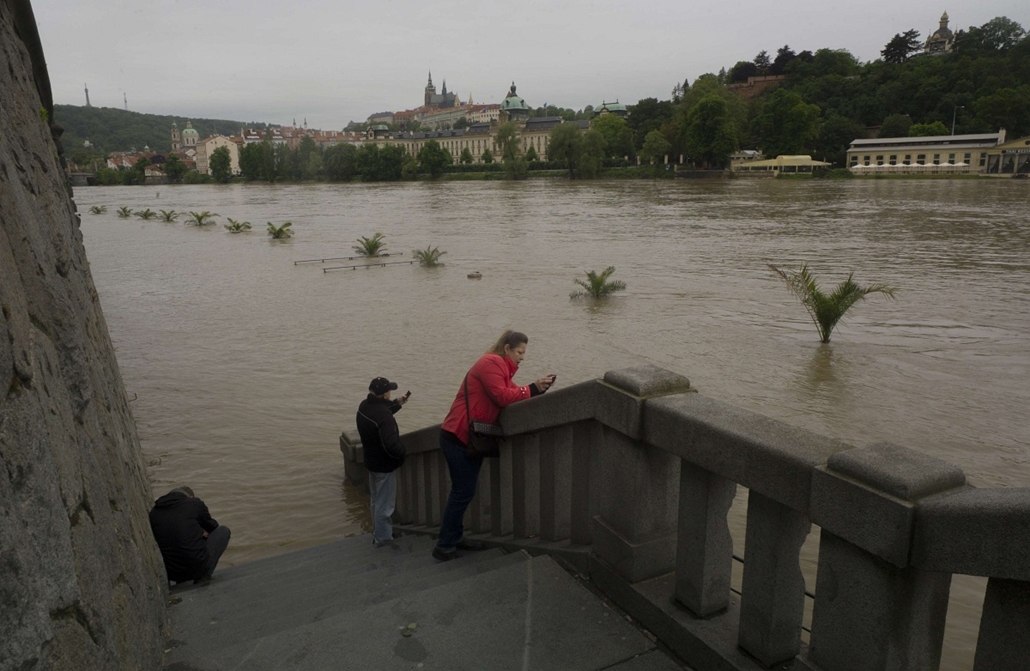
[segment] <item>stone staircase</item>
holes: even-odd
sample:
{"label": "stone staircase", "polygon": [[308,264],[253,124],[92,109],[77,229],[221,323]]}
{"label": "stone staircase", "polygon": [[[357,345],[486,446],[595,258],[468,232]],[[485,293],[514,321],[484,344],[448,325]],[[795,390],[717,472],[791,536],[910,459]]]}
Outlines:
{"label": "stone staircase", "polygon": [[441,563],[431,558],[432,539],[406,534],[389,547],[373,548],[367,535],[218,571],[208,584],[172,589],[170,610],[171,636],[165,652],[165,671],[298,670],[346,669],[547,670],[675,671],[684,667],[657,649],[651,639],[580,584],[551,558],[495,548]]}

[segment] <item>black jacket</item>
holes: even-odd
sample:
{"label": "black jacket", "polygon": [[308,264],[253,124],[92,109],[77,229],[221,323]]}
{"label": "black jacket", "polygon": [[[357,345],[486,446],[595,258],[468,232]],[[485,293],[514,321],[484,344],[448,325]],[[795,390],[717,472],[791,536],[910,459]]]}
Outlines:
{"label": "black jacket", "polygon": [[189,498],[184,492],[174,491],[159,498],[149,514],[151,527],[165,563],[168,579],[177,582],[198,578],[208,557],[204,532],[214,531],[220,525],[210,516],[207,506],[199,498]]}
{"label": "black jacket", "polygon": [[360,435],[363,448],[364,464],[369,471],[384,473],[392,472],[404,462],[405,450],[400,439],[398,425],[392,415],[401,409],[401,405],[395,401],[390,401],[371,394],[360,404],[356,417],[357,428]]}

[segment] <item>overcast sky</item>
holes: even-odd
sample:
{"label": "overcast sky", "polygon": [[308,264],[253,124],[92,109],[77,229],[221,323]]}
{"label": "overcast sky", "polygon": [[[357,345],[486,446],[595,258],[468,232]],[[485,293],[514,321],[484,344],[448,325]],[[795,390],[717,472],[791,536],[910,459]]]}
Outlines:
{"label": "overcast sky", "polygon": [[1030,0],[661,0],[457,2],[449,0],[355,2],[336,0],[34,0],[33,6],[57,103],[85,105],[84,83],[94,106],[122,107],[125,94],[130,111],[287,124],[307,118],[310,127],[336,129],[376,112],[409,109],[420,105],[430,69],[439,93],[444,82],[464,100],[500,103],[513,79],[530,107],[548,103],[577,109],[613,100],[631,104],[644,97],[669,98],[674,83],[752,59],[763,48],[773,55],[785,43],[795,50],[846,49],[863,61],[874,60],[891,36],[915,28],[924,40],[947,10],[953,31],[979,25],[1003,15],[1030,29]]}

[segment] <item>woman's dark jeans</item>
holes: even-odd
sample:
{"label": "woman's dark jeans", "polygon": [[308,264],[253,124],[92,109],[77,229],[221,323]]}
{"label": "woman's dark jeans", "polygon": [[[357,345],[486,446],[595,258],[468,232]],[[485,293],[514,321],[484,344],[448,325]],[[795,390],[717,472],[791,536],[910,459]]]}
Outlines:
{"label": "woman's dark jeans", "polygon": [[483,462],[483,458],[470,458],[466,456],[466,447],[453,433],[441,431],[439,440],[441,449],[447,462],[452,483],[451,489],[441,523],[437,548],[444,552],[454,551],[456,547],[464,538],[463,520],[466,510],[476,494],[479,473]]}

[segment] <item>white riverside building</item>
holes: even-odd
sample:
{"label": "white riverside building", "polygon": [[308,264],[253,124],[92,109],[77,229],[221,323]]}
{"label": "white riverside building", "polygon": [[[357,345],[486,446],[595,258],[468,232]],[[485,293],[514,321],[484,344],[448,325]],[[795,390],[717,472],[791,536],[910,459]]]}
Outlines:
{"label": "white riverside building", "polygon": [[847,152],[847,167],[854,173],[922,174],[947,173],[994,175],[1006,175],[1030,171],[1030,138],[1023,138],[1006,142],[1006,131],[1002,129],[995,133],[938,136],[855,139]]}

